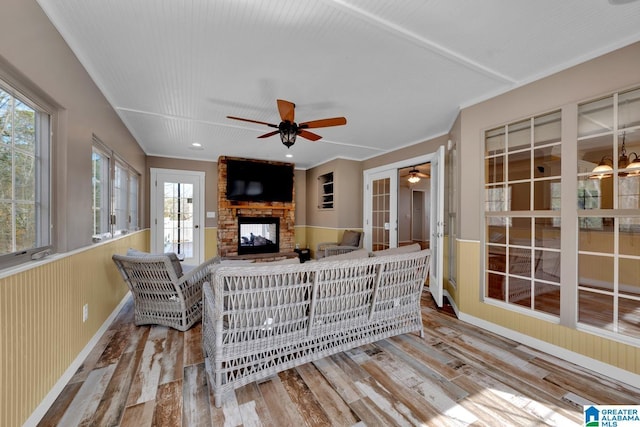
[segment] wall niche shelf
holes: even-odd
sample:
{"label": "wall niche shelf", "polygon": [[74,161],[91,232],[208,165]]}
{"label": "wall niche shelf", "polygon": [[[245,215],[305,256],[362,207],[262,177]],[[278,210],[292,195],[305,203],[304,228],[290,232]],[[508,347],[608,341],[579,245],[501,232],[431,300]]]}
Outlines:
{"label": "wall niche shelf", "polygon": [[319,201],[318,208],[322,210],[327,209],[334,209],[334,172],[329,172],[318,177],[319,187],[318,186]]}

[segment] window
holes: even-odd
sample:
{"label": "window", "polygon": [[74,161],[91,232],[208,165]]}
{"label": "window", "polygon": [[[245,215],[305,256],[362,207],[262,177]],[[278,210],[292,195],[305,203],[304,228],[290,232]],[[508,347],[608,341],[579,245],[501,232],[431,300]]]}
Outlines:
{"label": "window", "polygon": [[560,218],[561,132],[561,114],[558,111],[516,122],[490,130],[485,133],[485,273],[485,297],[525,309],[558,316],[560,308]]}
{"label": "window", "polygon": [[[577,146],[578,168],[578,197],[576,202],[578,219],[578,275],[577,279],[578,323],[580,327],[620,337],[640,338],[640,325],[637,320],[640,315],[640,194],[640,172],[631,165],[640,150],[640,89],[634,89],[587,102],[578,106],[578,137]],[[604,164],[609,167],[598,172],[593,169]]]}
{"label": "window", "polygon": [[94,145],[92,155],[92,201],[93,223],[93,232],[94,238],[101,236],[105,236],[110,232],[109,209],[109,185],[110,181],[109,172],[109,157],[104,151],[98,148]]}
{"label": "window", "polygon": [[116,235],[122,234],[128,230],[129,222],[129,215],[128,208],[129,196],[128,198],[129,187],[128,183],[129,177],[127,166],[116,160],[115,165],[113,184],[112,211],[114,220],[113,223],[113,234]]}
{"label": "window", "polygon": [[[511,187],[506,188],[502,187],[488,187],[485,191],[485,211],[490,212],[494,212],[509,211],[511,206]],[[492,225],[504,225],[511,222],[509,219],[498,216],[499,217],[492,216],[487,219],[488,223]]]}
{"label": "window", "polygon": [[139,174],[125,162],[116,155],[94,136],[92,156],[92,185],[93,241],[96,242],[114,236],[127,233],[138,229],[138,212]]}
{"label": "window", "polygon": [[138,205],[139,183],[139,176],[135,171],[131,170],[129,172],[129,193],[128,216],[128,229],[132,231],[139,229]]}
{"label": "window", "polygon": [[34,253],[46,251],[50,245],[50,157],[50,115],[43,108],[0,80],[0,267],[5,267],[23,262],[30,259]]}

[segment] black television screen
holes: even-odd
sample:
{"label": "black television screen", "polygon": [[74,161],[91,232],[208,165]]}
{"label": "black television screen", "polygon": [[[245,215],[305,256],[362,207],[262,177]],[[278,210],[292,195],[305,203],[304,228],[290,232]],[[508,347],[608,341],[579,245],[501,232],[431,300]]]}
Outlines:
{"label": "black television screen", "polygon": [[292,164],[276,164],[245,160],[229,160],[227,162],[227,199],[234,201],[279,202],[291,202],[293,198],[293,184],[294,168]]}

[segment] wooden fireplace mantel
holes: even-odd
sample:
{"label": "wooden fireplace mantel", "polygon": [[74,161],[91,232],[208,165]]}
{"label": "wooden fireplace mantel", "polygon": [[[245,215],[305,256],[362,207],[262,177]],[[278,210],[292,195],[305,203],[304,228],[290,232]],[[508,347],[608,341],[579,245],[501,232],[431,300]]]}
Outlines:
{"label": "wooden fireplace mantel", "polygon": [[260,209],[283,210],[295,210],[295,203],[288,203],[285,205],[276,205],[269,203],[242,202],[221,201],[221,208],[228,209],[236,211],[240,209]]}

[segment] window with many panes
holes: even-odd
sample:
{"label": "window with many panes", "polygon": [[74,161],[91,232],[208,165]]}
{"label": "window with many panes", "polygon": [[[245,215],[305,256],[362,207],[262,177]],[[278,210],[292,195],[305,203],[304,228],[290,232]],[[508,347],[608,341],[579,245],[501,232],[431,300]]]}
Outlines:
{"label": "window with many panes", "polygon": [[485,298],[552,315],[558,316],[560,308],[560,242],[558,191],[561,173],[561,115],[558,111],[509,124],[485,132],[485,241],[484,245],[485,267]]}
{"label": "window with many panes", "polygon": [[0,268],[16,264],[31,259],[31,254],[47,249],[50,244],[50,205],[49,201],[50,165],[49,153],[50,149],[50,115],[31,100],[0,80]]}
{"label": "window with many panes", "polygon": [[635,162],[640,152],[640,89],[635,89],[587,102],[578,106],[578,139],[577,143],[579,192],[577,201],[578,217],[578,323],[583,327],[594,328],[623,336],[640,338],[640,241],[640,160]]}
{"label": "window with many panes", "polygon": [[138,229],[138,213],[139,175],[136,171],[109,149],[94,136],[92,155],[92,202],[93,224],[93,241],[99,241],[114,236],[127,233]]}

